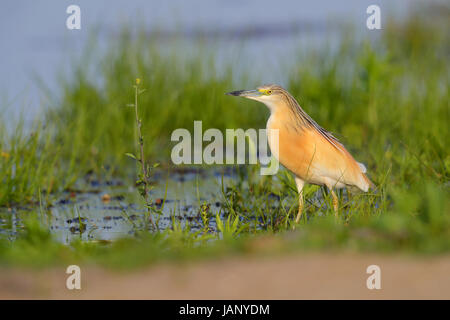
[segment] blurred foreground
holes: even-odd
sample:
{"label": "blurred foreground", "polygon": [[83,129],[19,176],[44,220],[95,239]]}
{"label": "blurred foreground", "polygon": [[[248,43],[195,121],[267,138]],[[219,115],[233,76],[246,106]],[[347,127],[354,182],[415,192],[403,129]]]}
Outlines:
{"label": "blurred foreground", "polygon": [[[343,253],[300,254],[296,254],[271,257],[233,257],[211,261],[177,264],[162,263],[149,268],[133,272],[113,272],[95,267],[81,267],[81,290],[68,290],[65,286],[67,276],[64,268],[54,268],[43,271],[4,270],[0,274],[0,299],[450,299],[450,278],[447,273],[450,268],[450,256],[426,258],[420,257],[367,255]],[[369,290],[366,286],[367,277],[366,268],[373,263],[381,267],[381,290]]]}

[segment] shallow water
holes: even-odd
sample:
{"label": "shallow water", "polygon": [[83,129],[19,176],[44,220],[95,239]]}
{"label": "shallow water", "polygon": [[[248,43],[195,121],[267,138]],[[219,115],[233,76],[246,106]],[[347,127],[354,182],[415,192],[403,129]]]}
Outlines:
{"label": "shallow water", "polygon": [[[25,219],[36,214],[42,225],[48,229],[56,240],[66,244],[76,239],[84,241],[111,241],[121,238],[134,236],[138,231],[161,232],[167,229],[172,229],[174,222],[179,223],[182,228],[189,226],[189,232],[204,232],[206,227],[201,216],[201,211],[206,212],[208,216],[208,232],[218,232],[214,216],[218,213],[222,219],[226,219],[231,212],[229,205],[234,202],[233,209],[239,214],[242,224],[247,224],[250,229],[265,230],[269,227],[276,229],[278,224],[284,224],[288,211],[290,220],[295,218],[298,198],[287,192],[280,195],[272,193],[282,185],[279,175],[267,177],[271,186],[270,191],[256,192],[251,189],[255,187],[255,181],[249,183],[251,173],[250,166],[206,167],[176,167],[157,169],[152,176],[152,188],[149,193],[152,209],[152,220],[158,228],[151,225],[145,205],[133,183],[133,179],[124,180],[108,180],[100,181],[89,175],[78,181],[72,189],[48,197],[41,195],[41,202],[27,207],[14,206],[10,208],[0,208],[0,237],[14,241],[25,228]],[[304,213],[302,219],[310,220],[311,217],[329,215],[332,209],[325,200],[323,189],[318,189],[304,200],[310,210]],[[351,215],[351,202],[348,191],[344,190],[340,194],[341,204],[348,203],[340,209],[340,216]]]}
{"label": "shallow water", "polygon": [[[85,241],[98,240],[112,240],[123,237],[133,235],[135,231],[145,228],[146,211],[135,188],[117,180],[102,182],[90,179],[83,182],[81,192],[75,189],[65,192],[50,205],[35,206],[31,208],[0,208],[0,237],[4,237],[14,240],[20,230],[24,228],[24,219],[36,211],[42,224],[47,226],[56,239],[64,243],[68,243],[77,237]],[[172,225],[172,218],[180,221],[182,225],[189,223],[192,231],[196,231],[202,226],[199,211],[200,206],[205,204],[209,205],[209,210],[213,215],[221,210],[222,188],[226,189],[236,177],[235,172],[229,168],[204,169],[200,168],[185,168],[169,174],[161,170],[156,172],[153,178],[155,182],[154,188],[150,193],[154,208],[162,211],[158,225],[159,229],[163,230]],[[211,229],[215,229],[213,220],[210,225]],[[153,220],[157,220],[157,215],[153,215]]]}

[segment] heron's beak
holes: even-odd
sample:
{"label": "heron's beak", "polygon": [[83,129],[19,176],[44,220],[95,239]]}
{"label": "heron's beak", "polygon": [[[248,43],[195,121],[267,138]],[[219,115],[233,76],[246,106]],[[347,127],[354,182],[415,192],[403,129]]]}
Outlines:
{"label": "heron's beak", "polygon": [[237,91],[234,91],[226,93],[226,95],[238,96],[250,98],[254,98],[263,95],[263,93],[258,90],[241,90]]}

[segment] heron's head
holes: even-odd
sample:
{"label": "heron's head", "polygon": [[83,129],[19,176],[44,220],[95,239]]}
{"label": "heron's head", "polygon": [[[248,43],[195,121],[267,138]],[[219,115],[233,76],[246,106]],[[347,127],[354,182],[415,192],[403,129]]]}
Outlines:
{"label": "heron's head", "polygon": [[268,106],[272,110],[281,102],[284,100],[287,91],[278,85],[272,84],[260,86],[256,89],[252,90],[242,90],[226,93],[227,95],[238,96],[243,97],[261,102]]}

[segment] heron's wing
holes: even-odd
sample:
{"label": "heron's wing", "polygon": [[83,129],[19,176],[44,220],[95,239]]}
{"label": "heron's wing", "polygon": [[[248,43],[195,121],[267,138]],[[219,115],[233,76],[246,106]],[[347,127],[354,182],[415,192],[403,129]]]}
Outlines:
{"label": "heron's wing", "polygon": [[280,162],[297,175],[307,181],[321,184],[325,181],[330,181],[339,182],[348,185],[354,185],[366,191],[367,179],[364,175],[361,167],[353,158],[341,143],[335,144],[331,143],[323,134],[314,128],[304,128],[300,131],[288,130],[280,130],[279,136],[280,143],[279,158]]}

